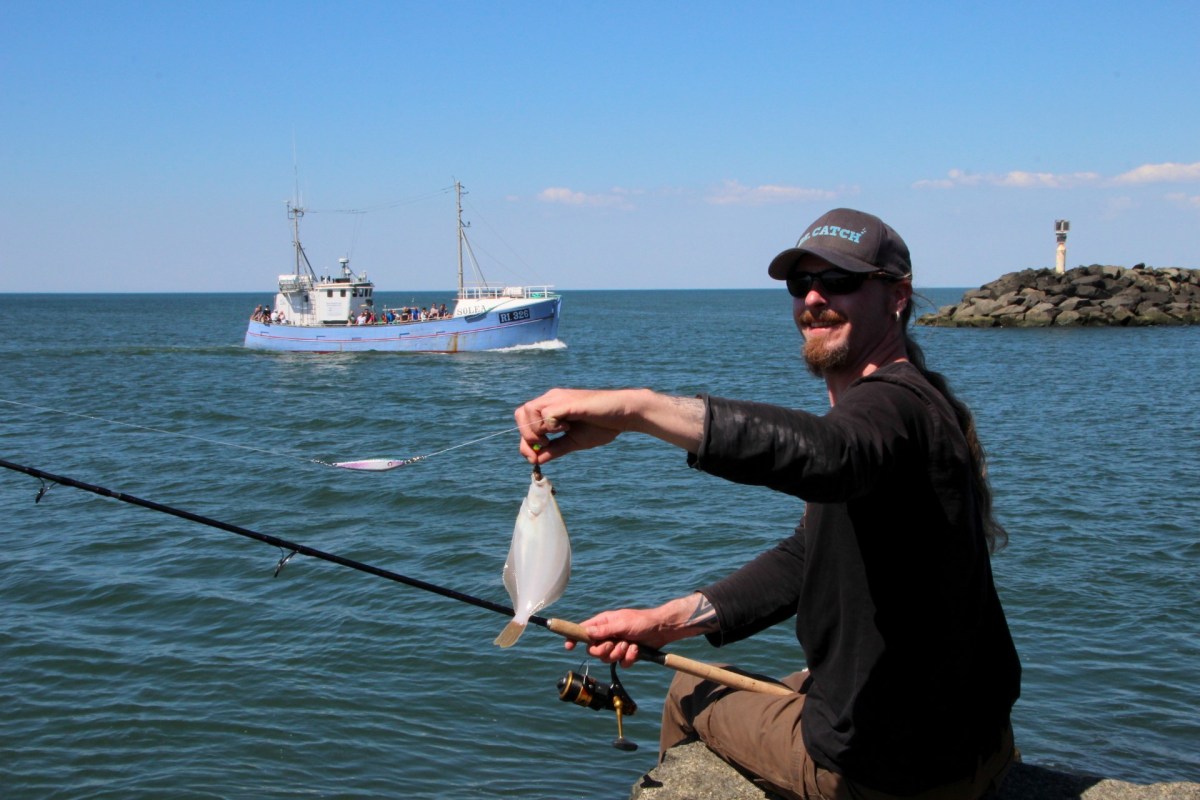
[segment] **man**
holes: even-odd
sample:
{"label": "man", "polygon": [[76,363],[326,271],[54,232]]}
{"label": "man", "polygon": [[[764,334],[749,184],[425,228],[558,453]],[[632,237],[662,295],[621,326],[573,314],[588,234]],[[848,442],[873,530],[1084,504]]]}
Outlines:
{"label": "man", "polygon": [[797,693],[783,697],[728,689],[684,675],[676,676],[664,707],[661,750],[695,737],[787,798],[980,798],[995,788],[1014,755],[1008,714],[1019,693],[1020,664],[992,580],[989,553],[1006,535],[993,516],[982,454],[969,410],[953,396],[943,377],[926,369],[922,351],[906,334],[913,296],[909,250],[898,234],[874,215],[837,208],[824,215],[769,265],[770,276],[787,282],[807,364],[827,385],[831,408],[825,415],[715,397],[676,398],[643,389],[606,391],[555,389],[517,409],[522,454],[535,463],[607,443],[626,430],[646,433],[687,450],[689,464],[716,476],[786,492],[807,501],[804,516],[793,535],[723,580],[655,608],[607,611],[585,621],[594,657],[628,666],[637,659],[639,645],[656,647],[702,633],[716,646],[743,638],[793,616],[808,669],[782,680]]}

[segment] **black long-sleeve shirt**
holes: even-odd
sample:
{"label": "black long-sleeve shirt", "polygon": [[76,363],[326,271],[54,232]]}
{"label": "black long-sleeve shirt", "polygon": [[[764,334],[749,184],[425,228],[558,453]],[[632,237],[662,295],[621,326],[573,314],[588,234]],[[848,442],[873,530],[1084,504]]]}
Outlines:
{"label": "black long-sleeve shirt", "polygon": [[904,795],[970,775],[977,757],[994,749],[1019,692],[1020,665],[993,582],[981,517],[971,487],[968,445],[945,398],[909,363],[887,365],[849,387],[825,417],[768,405],[706,397],[704,434],[698,453],[688,460],[699,469],[736,482],[766,486],[805,499],[807,511],[793,535],[725,579],[700,590],[715,605],[721,629],[708,638],[717,645],[741,639],[795,615],[796,631],[812,676],[801,723],[806,746],[816,762],[872,788]]}

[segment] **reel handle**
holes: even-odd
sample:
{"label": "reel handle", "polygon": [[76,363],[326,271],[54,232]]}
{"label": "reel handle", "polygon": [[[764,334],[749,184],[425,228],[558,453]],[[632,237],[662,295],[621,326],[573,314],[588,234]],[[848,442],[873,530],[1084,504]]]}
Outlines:
{"label": "reel handle", "polygon": [[613,747],[622,751],[631,752],[638,749],[638,745],[624,736],[623,729],[623,720],[624,702],[619,695],[614,698],[614,708],[616,716],[618,731],[618,736],[612,743]]}

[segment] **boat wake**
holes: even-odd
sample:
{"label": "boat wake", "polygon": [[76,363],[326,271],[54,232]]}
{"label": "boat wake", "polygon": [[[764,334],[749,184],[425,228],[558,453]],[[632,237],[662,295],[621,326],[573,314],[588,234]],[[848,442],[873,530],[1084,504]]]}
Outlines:
{"label": "boat wake", "polygon": [[529,344],[516,345],[490,350],[489,352],[499,353],[514,352],[537,351],[548,351],[563,350],[567,349],[567,344],[559,339],[556,339]]}

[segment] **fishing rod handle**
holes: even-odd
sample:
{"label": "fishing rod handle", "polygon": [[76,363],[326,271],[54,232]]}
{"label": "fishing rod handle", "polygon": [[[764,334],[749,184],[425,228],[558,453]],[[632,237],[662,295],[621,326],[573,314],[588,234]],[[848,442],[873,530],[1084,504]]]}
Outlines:
{"label": "fishing rod handle", "polygon": [[[653,648],[639,646],[642,657],[674,670],[718,683],[731,688],[781,696],[794,695],[794,690],[781,684],[762,680],[711,664],[695,660],[675,654],[665,653]],[[584,627],[579,624],[555,618],[547,620],[546,627],[553,632],[567,638],[588,644],[591,640]]]}

